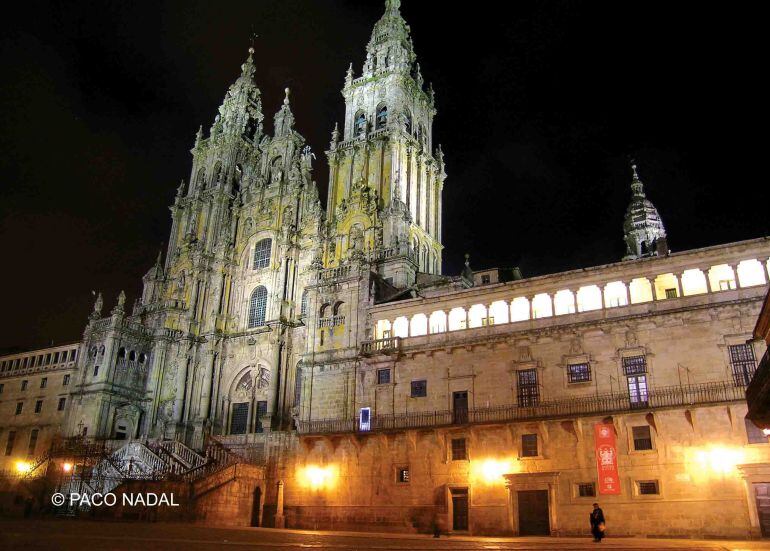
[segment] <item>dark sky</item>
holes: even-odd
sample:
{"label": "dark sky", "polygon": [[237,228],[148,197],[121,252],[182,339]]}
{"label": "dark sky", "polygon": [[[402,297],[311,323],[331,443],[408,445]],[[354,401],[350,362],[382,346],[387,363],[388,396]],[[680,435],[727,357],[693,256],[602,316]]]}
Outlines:
{"label": "dark sky", "polygon": [[[435,85],[438,107],[433,141],[444,146],[448,175],[444,195],[445,273],[458,273],[466,251],[474,268],[519,265],[528,276],[616,261],[623,255],[622,220],[630,194],[629,154],[635,157],[649,196],[661,213],[674,251],[769,235],[761,144],[765,141],[758,99],[766,99],[760,5],[671,2],[450,2],[403,0],[402,12],[410,25],[424,76]],[[191,148],[198,125],[209,127],[226,90],[239,73],[253,29],[259,34],[255,57],[268,130],[288,85],[298,128],[318,154],[315,175],[324,196],[328,177],[324,154],[332,127],[345,111],[340,91],[350,60],[359,72],[372,26],[383,12],[384,0],[253,0],[238,2],[20,2],[5,7],[0,47],[0,241],[3,257],[0,293],[0,348],[33,346],[79,339],[92,304],[91,289],[103,290],[108,311],[120,289],[127,290],[130,305],[170,228],[169,206],[180,180],[189,178]]]}

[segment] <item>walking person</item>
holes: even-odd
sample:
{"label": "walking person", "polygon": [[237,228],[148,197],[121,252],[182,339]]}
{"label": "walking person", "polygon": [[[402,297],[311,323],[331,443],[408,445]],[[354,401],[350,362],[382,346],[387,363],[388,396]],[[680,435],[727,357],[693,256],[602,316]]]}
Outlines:
{"label": "walking person", "polygon": [[600,543],[604,536],[605,526],[605,518],[603,512],[598,503],[593,503],[594,508],[590,515],[591,532],[594,537],[594,542]]}

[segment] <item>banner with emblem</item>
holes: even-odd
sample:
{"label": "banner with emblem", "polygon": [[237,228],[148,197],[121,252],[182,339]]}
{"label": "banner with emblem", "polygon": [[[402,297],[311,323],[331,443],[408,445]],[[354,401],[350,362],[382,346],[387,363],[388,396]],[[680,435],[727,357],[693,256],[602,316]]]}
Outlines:
{"label": "banner with emblem", "polygon": [[595,424],[595,450],[597,463],[598,479],[598,490],[600,495],[620,495],[620,484],[618,471],[617,454],[614,426],[611,424]]}

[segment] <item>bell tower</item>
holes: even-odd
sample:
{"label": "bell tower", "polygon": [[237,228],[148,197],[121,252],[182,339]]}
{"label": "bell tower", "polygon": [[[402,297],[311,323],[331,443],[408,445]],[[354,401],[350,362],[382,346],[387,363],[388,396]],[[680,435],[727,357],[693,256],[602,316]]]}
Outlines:
{"label": "bell tower", "polygon": [[346,104],[345,119],[342,132],[335,126],[328,154],[330,167],[327,242],[324,258],[324,267],[335,267],[357,258],[370,260],[378,273],[400,289],[414,284],[417,273],[440,274],[442,253],[441,236],[441,198],[445,175],[442,150],[433,148],[432,124],[436,111],[432,88],[426,89],[414,51],[409,28],[399,11],[400,0],[387,0],[385,13],[374,26],[361,75],[355,77],[352,63],[348,70],[342,94]]}

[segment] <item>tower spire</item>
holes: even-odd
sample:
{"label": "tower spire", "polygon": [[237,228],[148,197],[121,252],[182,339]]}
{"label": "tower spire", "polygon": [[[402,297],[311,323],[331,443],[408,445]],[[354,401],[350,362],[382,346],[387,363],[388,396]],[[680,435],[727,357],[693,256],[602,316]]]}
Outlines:
{"label": "tower spire", "polygon": [[289,97],[290,95],[290,90],[287,86],[285,89],[285,95],[282,106],[275,116],[274,122],[275,126],[275,137],[285,136],[293,130],[294,120],[295,122],[294,116],[291,110]]}
{"label": "tower spire", "polygon": [[626,244],[626,253],[623,260],[628,260],[668,253],[665,228],[658,212],[654,205],[646,198],[642,181],[639,177],[636,163],[631,160],[632,180],[631,186],[632,194],[631,201],[626,212],[624,223],[624,240]]}

